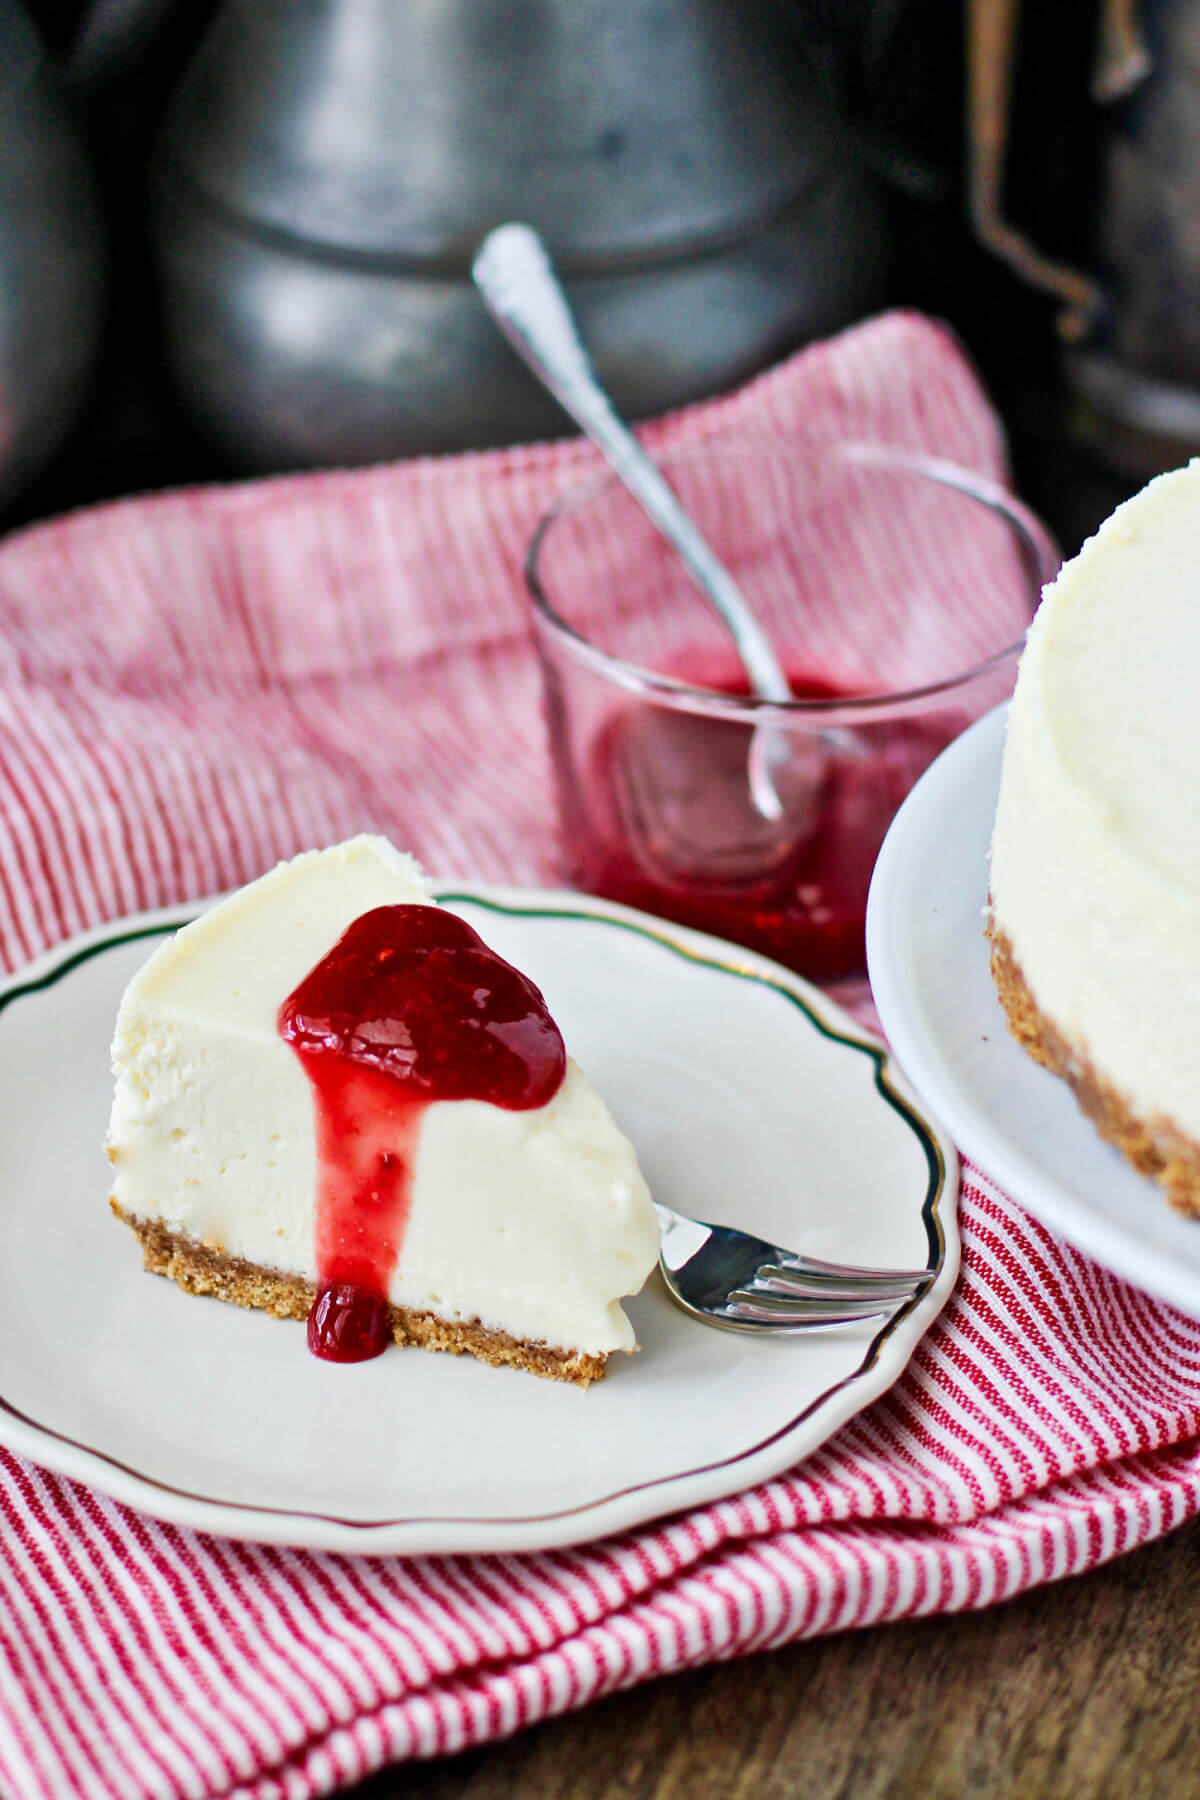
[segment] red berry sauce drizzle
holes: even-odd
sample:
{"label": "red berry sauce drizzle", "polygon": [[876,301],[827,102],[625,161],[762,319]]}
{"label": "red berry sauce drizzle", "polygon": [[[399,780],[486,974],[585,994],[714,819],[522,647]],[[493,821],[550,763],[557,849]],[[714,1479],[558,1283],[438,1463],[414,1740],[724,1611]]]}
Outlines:
{"label": "red berry sauce drizzle", "polygon": [[278,1019],[279,1034],[293,1047],[312,1086],[318,1163],[315,1239],[317,1295],[308,1320],[308,1347],[324,1360],[357,1362],[379,1354],[391,1340],[386,1293],[407,1229],[419,1132],[425,1109],[434,1101],[476,1099],[515,1111],[544,1106],[556,1093],[565,1072],[564,1045],[536,986],[487,948],[469,924],[433,905],[403,904],[377,908],[360,916],[282,1005]]}

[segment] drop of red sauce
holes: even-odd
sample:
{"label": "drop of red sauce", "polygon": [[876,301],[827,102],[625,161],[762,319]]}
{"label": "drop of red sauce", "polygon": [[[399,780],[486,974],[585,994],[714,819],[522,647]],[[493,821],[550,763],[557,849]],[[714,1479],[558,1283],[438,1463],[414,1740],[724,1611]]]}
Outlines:
{"label": "drop of red sauce", "polygon": [[386,1295],[411,1211],[413,1171],[423,1114],[433,1101],[477,1099],[515,1111],[533,1109],[550,1101],[566,1072],[563,1042],[535,985],[490,950],[467,922],[434,906],[406,904],[377,908],[361,916],[283,1003],[277,1028],[299,1057],[313,1092],[318,1162],[315,1249],[318,1293],[307,1324],[309,1348],[328,1361],[360,1361],[379,1354],[390,1340]]}
{"label": "drop of red sauce", "polygon": [[351,1281],[321,1288],[309,1314],[307,1332],[308,1349],[324,1360],[339,1362],[356,1362],[370,1359],[381,1353],[392,1340],[387,1305]]}

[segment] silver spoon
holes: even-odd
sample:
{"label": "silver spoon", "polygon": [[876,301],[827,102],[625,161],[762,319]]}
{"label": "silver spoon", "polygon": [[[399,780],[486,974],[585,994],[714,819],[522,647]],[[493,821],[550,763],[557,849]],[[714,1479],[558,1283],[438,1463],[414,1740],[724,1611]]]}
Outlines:
{"label": "silver spoon", "polygon": [[885,1315],[912,1300],[939,1272],[933,1268],[898,1270],[831,1263],[796,1254],[744,1232],[695,1220],[655,1201],[654,1206],[660,1229],[660,1270],[670,1294],[684,1310],[704,1322],[728,1329],[749,1332],[799,1332],[826,1329]]}
{"label": "silver spoon", "polygon": [[[674,546],[700,590],[728,627],[755,696],[775,703],[793,699],[789,683],[771,645],[735,583],[655,465],[619,417],[598,380],[540,236],[527,225],[512,222],[494,229],[483,241],[472,264],[473,279],[492,316],[511,345],[599,449],[656,526]],[[784,814],[770,765],[779,748],[777,735],[761,728],[752,734],[748,758],[748,779],[754,805],[763,818],[777,822]]]}

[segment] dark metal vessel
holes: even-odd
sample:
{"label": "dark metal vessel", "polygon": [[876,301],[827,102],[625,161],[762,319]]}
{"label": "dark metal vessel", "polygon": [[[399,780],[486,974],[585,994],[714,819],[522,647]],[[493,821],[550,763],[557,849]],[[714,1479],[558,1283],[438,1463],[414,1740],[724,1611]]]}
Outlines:
{"label": "dark metal vessel", "polygon": [[102,237],[97,201],[84,159],[45,56],[17,0],[0,0],[0,505],[25,484],[59,446],[84,399],[101,328],[103,300]]}
{"label": "dark metal vessel", "polygon": [[641,417],[729,387],[799,343],[859,316],[882,298],[884,232],[879,202],[785,29],[735,0],[440,0],[439,5],[360,0],[227,0],[174,102],[158,164],[158,230],[170,355],[183,396],[229,457],[246,470],[353,462],[554,436],[564,429],[560,413],[498,337],[469,281],[470,256],[488,229],[510,217],[532,222],[550,244],[605,384],[624,413]]}

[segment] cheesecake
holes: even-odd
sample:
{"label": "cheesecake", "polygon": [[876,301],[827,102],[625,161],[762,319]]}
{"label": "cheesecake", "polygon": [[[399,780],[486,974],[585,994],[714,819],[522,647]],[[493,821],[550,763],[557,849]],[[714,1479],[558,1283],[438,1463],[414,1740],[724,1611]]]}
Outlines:
{"label": "cheesecake", "polygon": [[1008,717],[990,864],[988,918],[993,978],[1013,1033],[1032,1056],[1066,1080],[1097,1129],[1139,1170],[1156,1178],[1177,1210],[1200,1217],[1200,460],[1154,480],[1113,514],[1048,588],[1028,636]]}
{"label": "cheesecake", "polygon": [[140,1239],[146,1267],[188,1290],[308,1323],[308,1347],[331,1360],[357,1361],[394,1342],[458,1352],[584,1385],[603,1376],[610,1354],[637,1348],[621,1299],[638,1291],[658,1259],[657,1223],[633,1149],[592,1085],[572,1060],[536,986],[491,950],[463,918],[436,904],[416,863],[381,837],[365,836],[288,861],[221,902],[160,945],[130,983],[120,1003],[112,1051],[115,1087],[107,1147],[113,1173],[111,1208]]}

